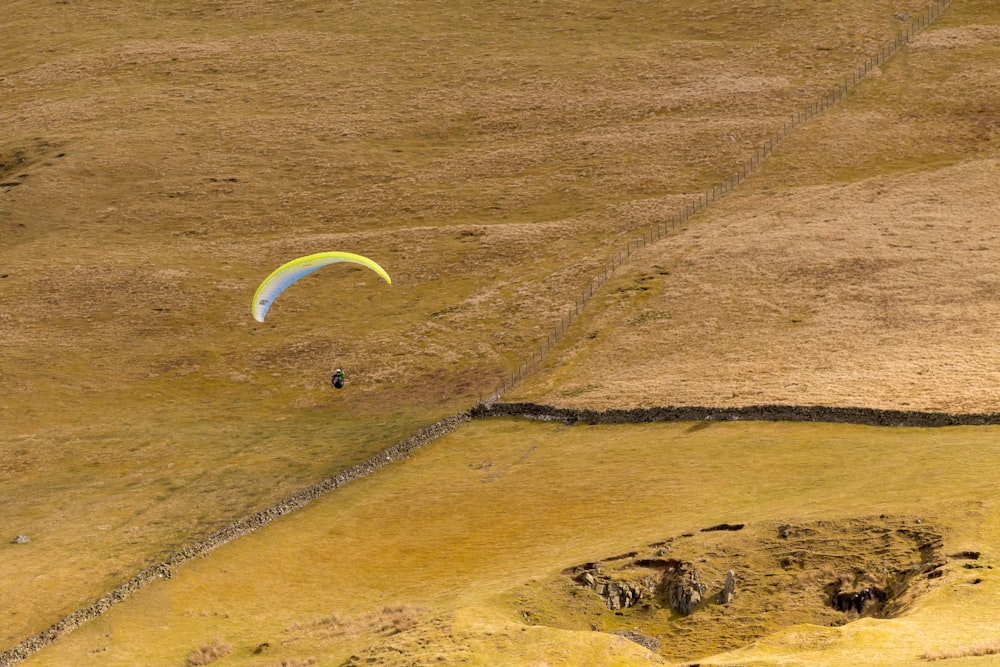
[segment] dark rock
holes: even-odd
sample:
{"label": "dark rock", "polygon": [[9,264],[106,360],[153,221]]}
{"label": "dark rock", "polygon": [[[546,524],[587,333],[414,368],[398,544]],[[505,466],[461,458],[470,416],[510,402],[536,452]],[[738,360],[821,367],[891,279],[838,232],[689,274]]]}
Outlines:
{"label": "dark rock", "polygon": [[723,523],[717,525],[702,529],[701,532],[724,531],[737,531],[742,530],[745,526],[745,524],[733,524]]}
{"label": "dark rock", "polygon": [[836,593],[831,601],[832,606],[842,612],[854,611],[859,614],[863,614],[881,606],[887,600],[887,594],[878,587],[866,587],[857,591]]}
{"label": "dark rock", "polygon": [[815,406],[763,405],[720,408],[689,406],[667,406],[626,410],[616,409],[601,411],[560,408],[532,403],[513,403],[493,402],[473,411],[471,417],[478,418],[512,416],[535,419],[555,419],[570,424],[578,423],[587,424],[636,423],[716,420],[721,421],[747,420],[805,422],[847,423],[878,426],[909,426],[936,427],[958,425],[983,425],[1000,423],[1000,412],[988,413],[951,413],[843,407]]}

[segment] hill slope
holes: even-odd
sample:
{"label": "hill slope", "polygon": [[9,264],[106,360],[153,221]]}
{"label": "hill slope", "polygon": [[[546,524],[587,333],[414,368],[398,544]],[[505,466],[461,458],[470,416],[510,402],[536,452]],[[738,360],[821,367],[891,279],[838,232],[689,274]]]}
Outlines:
{"label": "hill slope", "polygon": [[[38,631],[164,554],[359,459],[488,393],[508,368],[526,357],[608,257],[640,228],[669,214],[726,173],[790,114],[812,102],[923,7],[920,2],[774,4],[714,3],[507,5],[504,9],[380,2],[330,8],[322,3],[159,3],[154,7],[93,3],[48,8],[17,1],[6,11],[16,38],[4,41],[0,120],[6,128],[0,220],[2,274],[2,468],[6,532],[31,534],[32,543],[0,548],[4,643]],[[995,10],[986,3],[961,3],[845,102],[790,137],[744,189],[708,210],[688,230],[639,255],[550,359],[553,367],[517,389],[522,397],[575,406],[778,402],[989,410],[994,346],[988,334],[996,306],[989,220],[997,206],[987,187],[996,165]],[[353,272],[296,286],[261,328],[248,319],[248,294],[272,267],[294,255],[330,247],[358,250],[378,259],[396,279],[390,291]],[[326,375],[334,364],[348,368],[352,390],[331,396]],[[572,564],[552,557],[537,566],[544,573]],[[55,37],[51,52],[34,48],[44,34]],[[161,646],[170,661],[189,649]],[[311,601],[286,613],[308,617]],[[351,613],[370,614],[372,597]]]}

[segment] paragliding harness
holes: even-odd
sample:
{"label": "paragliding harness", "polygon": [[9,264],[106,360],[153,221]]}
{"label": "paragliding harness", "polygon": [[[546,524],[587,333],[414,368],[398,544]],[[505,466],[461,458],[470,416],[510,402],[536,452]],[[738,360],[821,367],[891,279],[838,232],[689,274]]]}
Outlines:
{"label": "paragliding harness", "polygon": [[345,377],[344,372],[340,369],[336,369],[332,377],[331,382],[335,388],[340,389],[344,386],[344,381]]}

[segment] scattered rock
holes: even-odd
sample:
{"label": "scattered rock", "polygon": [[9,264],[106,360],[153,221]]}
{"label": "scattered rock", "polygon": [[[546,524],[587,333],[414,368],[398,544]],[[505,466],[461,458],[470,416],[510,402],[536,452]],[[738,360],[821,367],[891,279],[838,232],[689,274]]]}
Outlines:
{"label": "scattered rock", "polygon": [[26,544],[31,542],[30,536],[21,534],[23,535],[18,535],[13,538],[12,543],[15,544]]}
{"label": "scattered rock", "polygon": [[655,653],[659,650],[660,644],[660,640],[656,638],[647,636],[635,631],[627,630],[620,630],[610,633],[629,640],[642,646]]}
{"label": "scattered rock", "polygon": [[949,555],[950,558],[961,559],[978,560],[982,554],[977,551],[972,551],[966,550]]}
{"label": "scattered rock", "polygon": [[791,532],[791,526],[786,524],[779,526],[778,531],[780,537],[786,539],[790,536]]}

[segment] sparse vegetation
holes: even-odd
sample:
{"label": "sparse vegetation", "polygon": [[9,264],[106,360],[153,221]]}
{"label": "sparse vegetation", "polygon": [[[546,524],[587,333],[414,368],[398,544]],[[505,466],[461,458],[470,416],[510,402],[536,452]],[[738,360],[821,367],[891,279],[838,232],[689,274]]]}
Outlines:
{"label": "sparse vegetation", "polygon": [[411,629],[416,626],[422,613],[421,609],[406,605],[383,605],[379,611],[355,617],[342,617],[336,614],[328,616],[316,621],[310,626],[295,625],[291,628],[293,632],[304,632],[308,633],[315,630],[320,630],[331,634],[355,636],[365,634],[382,634],[391,635]]}
{"label": "sparse vegetation", "polygon": [[229,655],[232,651],[232,646],[223,640],[219,639],[215,639],[211,643],[202,646],[190,653],[187,658],[187,665],[190,667],[201,667],[212,663]]}
{"label": "sparse vegetation", "polygon": [[306,658],[291,658],[283,659],[278,662],[268,664],[266,667],[309,667],[318,663],[315,657],[308,657]]}
{"label": "sparse vegetation", "polygon": [[973,657],[1000,654],[1000,639],[986,640],[988,641],[977,642],[973,644],[959,648],[931,650],[925,651],[921,657],[927,661],[945,660],[949,659],[967,657]]}

